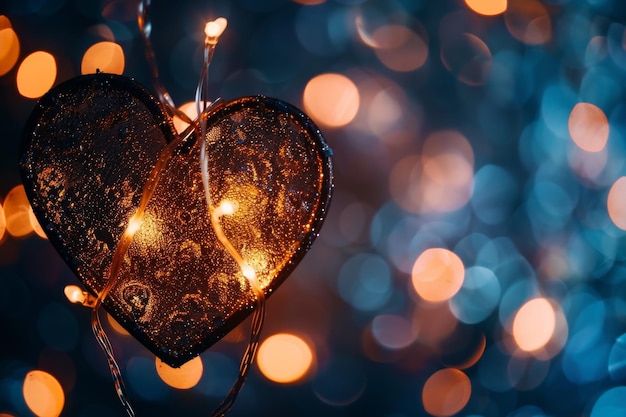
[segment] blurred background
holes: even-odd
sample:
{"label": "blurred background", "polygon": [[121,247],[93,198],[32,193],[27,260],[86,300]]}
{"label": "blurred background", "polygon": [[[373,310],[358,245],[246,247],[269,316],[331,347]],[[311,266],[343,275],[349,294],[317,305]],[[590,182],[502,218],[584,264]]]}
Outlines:
{"label": "blurred background", "polygon": [[[309,254],[269,302],[258,360],[230,415],[366,416],[626,416],[626,25],[626,3],[621,0],[314,0],[152,1],[152,37],[162,81],[178,106],[193,100],[201,66],[204,22],[223,16],[229,20],[211,66],[210,91],[214,98],[263,94],[280,98],[305,110],[319,124],[334,152],[336,189],[328,218]],[[136,21],[137,1],[3,0],[0,13],[0,416],[123,416],[104,358],[90,331],[90,310],[66,301],[64,286],[78,283],[32,219],[17,168],[21,131],[38,98],[54,85],[95,68],[132,77],[153,89]],[[104,320],[137,415],[206,415],[221,401],[235,379],[248,336],[248,321],[177,373],[155,361],[154,356],[112,322]]]}

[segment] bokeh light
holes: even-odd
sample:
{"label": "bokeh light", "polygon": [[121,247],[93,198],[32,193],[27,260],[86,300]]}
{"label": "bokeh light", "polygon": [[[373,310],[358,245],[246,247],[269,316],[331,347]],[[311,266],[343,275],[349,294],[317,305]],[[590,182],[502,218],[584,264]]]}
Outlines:
{"label": "bokeh light", "polygon": [[4,16],[0,16],[3,20],[4,24],[0,25],[0,76],[4,75],[12,69],[18,60],[20,51],[20,45],[18,37],[11,25],[9,20]]}
{"label": "bokeh light", "polygon": [[576,104],[573,108],[569,117],[568,126],[570,135],[575,144],[582,149],[589,152],[599,152],[605,148],[609,135],[609,124],[606,116],[602,110],[594,104],[581,102]]}
{"label": "bokeh light", "polygon": [[388,349],[395,350],[405,348],[415,341],[417,335],[413,328],[412,323],[407,319],[401,316],[384,314],[374,318],[372,322],[372,333],[377,342],[382,346]]}
{"label": "bokeh light", "polygon": [[[481,266],[473,266],[466,269],[462,286],[459,290],[450,300],[450,308],[454,315],[461,321],[468,324],[474,324],[486,319],[497,306],[500,299],[501,289],[499,282],[492,270]],[[480,303],[475,301],[480,299]]]}
{"label": "bokeh light", "polygon": [[38,51],[30,54],[23,60],[18,69],[17,76],[17,87],[20,94],[27,98],[39,98],[49,90],[53,85],[57,76],[57,66],[56,61],[52,54],[42,51]]}
{"label": "bokeh light", "polygon": [[29,371],[23,382],[23,393],[24,399],[28,407],[33,413],[39,417],[56,417],[60,416],[63,410],[65,402],[65,395],[62,386],[55,377],[45,371],[37,370]]}
{"label": "bokeh light", "polygon": [[359,108],[359,92],[355,84],[347,77],[343,75],[335,73],[327,73],[316,76],[309,81],[304,90],[303,97],[303,101],[305,109],[316,122],[329,127],[339,127],[344,126],[353,120]]}
{"label": "bokeh light", "polygon": [[90,74],[95,73],[98,71],[106,73],[123,74],[125,62],[124,53],[121,46],[115,42],[103,41],[93,45],[86,50],[83,56],[81,66],[81,74]]}
{"label": "bokeh light", "polygon": [[178,368],[171,367],[163,362],[159,358],[155,358],[156,369],[159,376],[167,385],[177,389],[183,390],[192,388],[198,384],[203,374],[203,363],[201,357],[198,356],[187,362]]}
{"label": "bokeh light", "polygon": [[[181,111],[196,118],[195,94],[203,58],[204,20],[226,15],[229,25],[216,49],[207,86],[210,100],[265,94],[297,105],[316,122],[333,151],[335,184],[333,201],[320,236],[287,281],[269,300],[262,341],[280,373],[308,367],[304,374],[277,383],[256,364],[233,409],[233,415],[454,415],[492,417],[623,415],[626,378],[626,251],[626,60],[623,0],[482,0],[401,1],[319,0],[207,2],[152,2],[152,41],[161,83]],[[24,127],[38,97],[51,87],[87,71],[120,72],[156,92],[136,21],[136,5],[119,1],[92,2],[31,0],[2,2],[0,21],[0,72],[2,136],[0,158],[0,333],[6,338],[0,358],[0,416],[33,416],[23,394],[25,377],[32,368],[45,371],[59,381],[66,399],[60,415],[104,417],[121,413],[104,358],[88,327],[89,309],[62,301],[64,287],[78,283],[51,243],[40,238],[55,230],[54,224],[38,224],[20,184],[18,156]],[[234,383],[249,334],[249,323],[237,327],[203,354],[199,381],[176,388],[160,378],[154,358],[107,314],[103,320],[133,405],[141,415],[198,415],[221,401]],[[279,333],[297,336],[299,348],[274,351],[269,341]],[[421,390],[442,367],[450,379],[421,402]],[[173,124],[179,133],[190,127],[176,116]],[[107,52],[118,57],[116,70],[108,68]],[[301,347],[305,360],[294,358],[294,367],[284,366]],[[106,257],[113,243],[97,255]],[[97,164],[96,154],[85,159]]]}
{"label": "bokeh light", "polygon": [[465,137],[456,131],[439,131],[433,133],[426,138],[421,155],[409,155],[397,162],[393,167],[389,176],[389,186],[392,197],[405,210],[416,213],[447,212],[457,210],[467,204],[470,199],[473,188],[473,174],[474,154],[471,146]]}
{"label": "bokeh light", "polygon": [[307,373],[313,363],[314,355],[312,349],[303,339],[295,335],[287,333],[279,333],[271,336],[264,340],[259,347],[257,361],[259,369],[265,377],[272,381],[283,384],[287,384],[296,382],[302,379]]}
{"label": "bokeh light", "polygon": [[371,36],[371,41],[375,47],[375,53],[378,58],[385,66],[394,71],[403,72],[413,71],[423,66],[428,56],[428,46],[426,41],[422,37],[412,30],[407,27],[400,25],[389,25],[380,27],[373,32]]}
{"label": "bokeh light", "polygon": [[626,230],[626,177],[622,176],[614,182],[609,191],[607,199],[607,208],[610,218],[614,224],[622,230]]}
{"label": "bokeh light", "polygon": [[[197,103],[194,101],[189,101],[179,106],[178,109],[186,115],[192,120],[196,119],[198,114]],[[173,123],[175,128],[178,133],[182,133],[189,125],[188,123],[177,116],[173,116]],[[200,105],[204,107],[204,103]]]}
{"label": "bokeh light", "polygon": [[623,402],[626,395],[626,387],[620,386],[611,389],[603,393],[596,401],[591,411],[590,417],[617,417],[626,413],[626,404]]}
{"label": "bokeh light", "polygon": [[472,10],[477,13],[482,15],[489,16],[497,15],[502,13],[506,10],[507,6],[507,0],[465,0],[466,5]]}
{"label": "bokeh light", "polygon": [[0,206],[0,243],[4,237],[6,230],[6,221],[4,209],[1,203]]}
{"label": "bokeh light", "polygon": [[10,20],[7,16],[3,15],[0,15],[0,30],[12,27],[11,21]]}
{"label": "bokeh light", "polygon": [[472,34],[466,33],[462,33],[457,36],[450,36],[446,38],[442,45],[440,57],[445,68],[454,74],[460,82],[472,86],[476,86],[484,84],[490,74],[492,63],[492,55],[488,46],[478,37]]}
{"label": "bokeh light", "polygon": [[425,251],[416,259],[412,272],[412,284],[415,291],[420,297],[427,301],[434,302],[438,302],[447,300],[454,296],[462,286],[465,274],[465,270],[461,259],[453,252],[447,249],[441,248],[432,248]]}
{"label": "bokeh light", "polygon": [[467,404],[471,396],[472,388],[470,380],[464,372],[454,368],[447,368],[438,371],[431,375],[426,381],[423,388],[421,397],[424,408],[428,413],[434,416],[443,417],[451,416],[462,410]]}
{"label": "bokeh light", "polygon": [[556,318],[554,310],[548,300],[544,298],[535,298],[525,303],[517,312],[514,319],[512,329],[513,335],[517,344],[522,350],[531,352],[539,349],[545,346],[550,340],[554,333],[556,325]]}
{"label": "bokeh light", "polygon": [[9,234],[15,237],[24,237],[32,233],[33,229],[31,219],[31,214],[32,210],[24,189],[23,185],[18,185],[11,189],[5,198],[3,204],[6,223],[6,229]]}
{"label": "bokeh light", "polygon": [[512,36],[522,42],[529,44],[542,44],[548,42],[552,36],[552,24],[550,15],[544,4],[538,0],[510,0],[505,15],[504,13],[506,26]]}

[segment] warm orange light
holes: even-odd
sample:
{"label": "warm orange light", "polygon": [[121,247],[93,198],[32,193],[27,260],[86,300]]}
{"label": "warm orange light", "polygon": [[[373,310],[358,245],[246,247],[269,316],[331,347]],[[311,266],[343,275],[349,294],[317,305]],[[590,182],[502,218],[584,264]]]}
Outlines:
{"label": "warm orange light", "polygon": [[207,22],[205,26],[205,34],[209,39],[213,39],[217,41],[217,37],[218,39],[227,27],[227,19],[220,17],[213,21]]}
{"label": "warm orange light", "polygon": [[13,27],[10,21],[7,16],[3,15],[0,15],[0,30]]}
{"label": "warm orange light", "polygon": [[20,48],[19,40],[14,30],[10,27],[0,28],[0,76],[4,75],[12,69],[17,61],[19,56]]}
{"label": "warm orange light", "polygon": [[519,309],[514,318],[512,331],[516,344],[523,350],[529,352],[535,351],[545,346],[550,340],[554,333],[556,325],[556,317],[554,309],[548,300],[544,298],[535,298],[527,302]]}
{"label": "warm orange light", "polygon": [[626,177],[622,176],[614,182],[609,191],[607,201],[607,210],[610,218],[614,224],[622,230],[626,230]]}
{"label": "warm orange light", "polygon": [[26,404],[33,413],[39,417],[58,417],[63,410],[65,398],[63,390],[60,384],[55,377],[46,372],[38,370],[34,370],[29,372],[26,376],[23,385],[23,394]]}
{"label": "warm orange light", "polygon": [[1,242],[3,238],[6,230],[6,220],[4,210],[2,204],[0,204],[0,240]]}
{"label": "warm orange light", "polygon": [[608,120],[604,112],[594,104],[582,102],[576,104],[571,111],[568,122],[568,126],[570,135],[575,144],[582,149],[589,152],[598,152],[604,149],[609,137],[609,125]]}
{"label": "warm orange light", "polygon": [[92,45],[83,55],[81,66],[81,74],[89,74],[96,73],[98,70],[102,72],[121,75],[124,70],[125,62],[124,53],[121,46],[115,42],[103,41]]}
{"label": "warm orange light", "polygon": [[67,285],[64,289],[64,294],[70,303],[80,304],[87,307],[93,307],[95,303],[96,298],[76,285]]}
{"label": "warm orange light", "polygon": [[552,29],[550,16],[545,6],[537,0],[511,0],[504,15],[505,19],[505,24],[510,34],[519,41],[529,44],[542,44],[548,42],[552,36]]}
{"label": "warm orange light", "polygon": [[479,14],[489,16],[497,15],[503,13],[507,8],[507,0],[465,0],[466,5],[473,11]]}
{"label": "warm orange light", "polygon": [[400,72],[406,72],[415,70],[423,66],[428,56],[428,47],[426,42],[416,33],[407,27],[400,25],[387,25],[377,29],[372,33],[371,40],[376,47],[375,52],[380,62],[390,69]]}
{"label": "warm orange light", "polygon": [[431,248],[421,253],[413,265],[412,274],[412,281],[413,287],[417,294],[425,300],[432,302],[438,302],[447,300],[456,294],[461,287],[464,279],[465,273],[464,267],[462,261],[456,254],[449,250],[442,248]]}
{"label": "warm orange light", "polygon": [[360,102],[360,98],[358,90],[355,84],[347,77],[343,75],[334,73],[325,73],[312,78],[306,85],[303,95],[303,102],[306,110],[316,122],[331,127],[340,127],[346,125],[352,121],[358,112]]}
{"label": "warm orange light", "polygon": [[70,303],[81,304],[86,300],[86,296],[83,290],[79,287],[75,285],[67,285],[64,289],[64,294]]}
{"label": "warm orange light", "polygon": [[472,389],[470,379],[462,371],[452,368],[446,368],[436,372],[428,378],[424,385],[422,392],[422,402],[425,410],[433,416],[444,417],[451,416],[457,413],[466,406],[470,398]]}
{"label": "warm orange light", "polygon": [[446,130],[432,133],[423,144],[422,159],[423,174],[417,191],[421,206],[421,212],[446,212],[456,210],[464,206],[470,199],[473,186],[473,174],[474,156],[472,148],[468,141],[462,134],[453,130]]}
{"label": "warm orange light", "polygon": [[286,384],[295,382],[303,378],[311,367],[313,360],[313,354],[312,350],[306,342],[300,338],[292,334],[284,333],[280,333],[269,337],[260,345],[257,356],[257,363],[260,370],[266,378],[275,382]]}
{"label": "warm orange light", "polygon": [[474,157],[472,148],[466,138],[458,132],[450,130],[436,132],[430,135],[425,141],[421,156],[415,155],[410,155],[397,162],[391,171],[389,178],[389,188],[393,199],[405,210],[416,213],[441,212],[447,212],[456,210],[467,204],[472,194],[474,177],[473,173]]}
{"label": "warm orange light", "polygon": [[6,229],[9,234],[15,237],[23,237],[28,235],[33,232],[30,216],[31,210],[30,204],[27,198],[23,185],[19,185],[11,189],[7,195],[4,202],[4,211],[6,222]]}
{"label": "warm orange light", "polygon": [[[191,101],[186,103],[185,103],[178,107],[179,110],[188,116],[191,120],[195,120],[198,115],[197,109],[197,105],[195,101]],[[182,133],[190,124],[180,118],[176,116],[173,119],[174,127],[178,133]]]}
{"label": "warm orange light", "polygon": [[17,74],[17,88],[21,95],[28,98],[39,98],[49,90],[53,85],[56,79],[57,73],[57,68],[55,59],[50,53],[42,51],[38,51],[32,53],[23,60],[19,67]]}
{"label": "warm orange light", "polygon": [[173,368],[163,362],[158,358],[156,358],[156,369],[159,376],[166,384],[174,388],[181,389],[190,389],[197,385],[202,376],[203,370],[203,364],[199,355],[193,359],[187,362],[178,368]]}
{"label": "warm orange light", "polygon": [[110,27],[104,24],[96,24],[98,25],[91,26],[88,30],[89,33],[105,40],[113,42],[115,40],[115,36],[113,32]]}

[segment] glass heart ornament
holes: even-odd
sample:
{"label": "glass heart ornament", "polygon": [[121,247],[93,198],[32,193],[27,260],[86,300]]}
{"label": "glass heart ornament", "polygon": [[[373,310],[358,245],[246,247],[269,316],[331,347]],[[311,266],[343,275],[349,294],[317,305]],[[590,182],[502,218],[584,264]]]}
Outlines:
{"label": "glass heart ornament", "polygon": [[[57,251],[91,294],[98,295],[106,286],[117,246],[141,204],[142,216],[102,305],[125,329],[168,365],[177,367],[204,351],[247,317],[255,307],[255,294],[241,267],[241,261],[254,272],[265,297],[271,295],[297,265],[317,236],[329,206],[333,185],[331,152],[317,126],[298,108],[277,99],[259,96],[217,102],[204,113],[204,142],[196,123],[179,136],[164,105],[136,81],[122,76],[100,73],[70,79],[54,88],[40,99],[25,126],[19,164],[25,189],[37,219]],[[206,143],[208,186],[214,207],[208,209],[199,164],[202,143]],[[222,232],[240,258],[238,262],[219,239]],[[220,222],[217,232],[211,221]]]}

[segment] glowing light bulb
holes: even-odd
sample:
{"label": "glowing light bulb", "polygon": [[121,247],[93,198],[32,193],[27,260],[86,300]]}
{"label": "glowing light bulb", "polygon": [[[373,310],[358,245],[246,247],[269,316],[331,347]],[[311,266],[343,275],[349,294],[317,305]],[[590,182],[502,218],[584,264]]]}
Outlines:
{"label": "glowing light bulb", "polygon": [[80,304],[85,306],[90,307],[94,304],[96,299],[90,294],[79,287],[75,285],[67,285],[64,289],[64,294],[70,303]]}
{"label": "glowing light bulb", "polygon": [[132,236],[133,235],[138,231],[141,226],[142,222],[142,218],[140,217],[133,216],[129,221],[129,223],[126,231],[127,233],[128,234]]}
{"label": "glowing light bulb", "polygon": [[244,262],[243,262],[241,266],[242,273],[244,277],[250,280],[252,280],[256,279],[256,273],[254,269],[250,266]]}
{"label": "glowing light bulb", "polygon": [[227,24],[227,19],[221,17],[213,21],[207,22],[205,26],[205,33],[207,37],[207,41],[210,43],[217,43],[219,36],[223,33],[226,28]]}
{"label": "glowing light bulb", "polygon": [[231,215],[234,213],[236,209],[235,204],[229,201],[224,201],[220,204],[219,208],[222,215]]}
{"label": "glowing light bulb", "polygon": [[83,292],[78,286],[74,285],[69,285],[64,288],[64,293],[66,297],[70,302],[74,303],[78,303],[82,304],[85,298]]}

